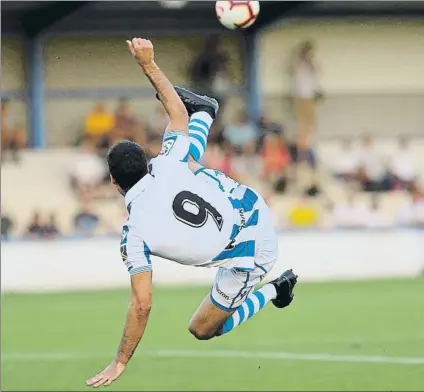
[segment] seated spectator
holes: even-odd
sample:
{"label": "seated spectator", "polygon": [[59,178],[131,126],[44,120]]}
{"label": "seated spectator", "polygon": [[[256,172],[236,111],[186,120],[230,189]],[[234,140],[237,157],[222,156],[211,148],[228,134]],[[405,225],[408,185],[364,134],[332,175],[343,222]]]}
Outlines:
{"label": "seated spectator", "polygon": [[342,146],[340,153],[334,160],[332,169],[334,174],[336,177],[347,181],[356,179],[357,178],[360,162],[360,157],[358,151],[354,149],[353,144],[351,139],[348,138],[343,141]]}
{"label": "seated spectator", "polygon": [[20,125],[16,123],[14,118],[10,110],[10,101],[6,99],[2,99],[1,106],[1,156],[3,160],[7,155],[6,153],[10,151],[12,156],[13,161],[18,162],[19,160],[19,150],[26,146],[26,136],[25,129]]}
{"label": "seated spectator", "polygon": [[319,219],[319,215],[317,210],[315,206],[310,202],[309,198],[305,197],[301,197],[295,205],[291,209],[289,212],[289,222],[292,227],[297,228],[305,228],[317,226]]}
{"label": "seated spectator", "polygon": [[260,137],[259,146],[262,147],[263,145],[264,138],[267,134],[272,133],[276,133],[280,135],[283,135],[283,129],[281,125],[277,123],[270,120],[266,114],[263,114],[260,119],[259,121],[259,125]]}
{"label": "seated spectator", "polygon": [[[2,213],[1,220],[1,238],[3,239],[9,239],[12,233],[14,224],[13,223],[12,219],[7,214],[3,215]],[[2,212],[4,211],[2,206]]]}
{"label": "seated spectator", "polygon": [[247,115],[245,111],[241,111],[239,114],[238,121],[234,124],[226,126],[224,130],[224,135],[226,140],[235,148],[237,152],[241,152],[244,146],[253,143],[255,144],[257,140],[257,132],[254,123],[249,120]]}
{"label": "seated spectator", "polygon": [[90,204],[86,201],[85,201],[80,212],[75,215],[74,220],[74,228],[77,235],[88,236],[93,235],[98,227],[99,223],[99,217],[93,212]]}
{"label": "seated spectator", "polygon": [[70,170],[71,181],[77,193],[78,197],[94,197],[99,195],[100,186],[104,183],[105,178],[107,175],[107,170],[105,161],[98,156],[95,141],[92,137],[85,137],[82,145],[78,153]]}
{"label": "seated spectator", "polygon": [[51,213],[49,217],[49,221],[47,223],[44,227],[44,233],[46,237],[51,238],[55,237],[59,235],[60,235],[60,231],[59,231],[57,223],[56,215],[55,213]]}
{"label": "seated spectator", "polygon": [[398,213],[397,220],[397,225],[405,227],[413,227],[424,228],[424,195],[417,185],[413,185],[412,189],[410,191],[410,200],[402,207]]}
{"label": "seated spectator", "polygon": [[412,154],[410,150],[408,140],[403,137],[399,139],[398,148],[393,155],[390,161],[390,171],[392,176],[393,186],[397,189],[411,189],[411,188],[417,177],[418,173],[418,168],[417,163]]}
{"label": "seated spectator", "polygon": [[128,134],[127,139],[133,136],[136,126],[138,122],[136,118],[131,109],[129,100],[125,98],[121,98],[118,103],[117,108],[115,112],[115,127],[121,129],[125,130],[126,134]]}
{"label": "seated spectator", "polygon": [[115,126],[115,117],[114,113],[110,112],[104,102],[97,102],[89,114],[86,116],[85,121],[84,134],[90,136],[96,140],[96,144],[100,142]]}
{"label": "seated spectator", "polygon": [[34,212],[33,216],[30,221],[28,225],[26,234],[30,237],[35,238],[42,238],[44,235],[44,227],[42,223],[41,222],[40,215],[38,212]]}
{"label": "seated spectator", "polygon": [[290,156],[289,154],[283,138],[279,133],[274,132],[266,134],[264,140],[264,145],[261,151],[262,163],[262,178],[275,186],[276,184],[286,180],[286,170],[290,162]]}
{"label": "seated spectator", "polygon": [[364,135],[362,142],[362,146],[360,150],[359,161],[359,172],[358,176],[364,191],[373,192],[386,191],[390,189],[390,183],[387,174],[384,159],[380,153],[375,148],[372,137],[369,135]]}
{"label": "seated spectator", "polygon": [[392,222],[389,216],[385,212],[381,210],[380,205],[379,199],[377,197],[373,197],[371,201],[371,206],[367,209],[365,223],[365,227],[369,228],[378,229],[389,228],[393,226]]}
{"label": "seated spectator", "polygon": [[162,105],[158,105],[150,116],[147,121],[147,129],[148,139],[162,139],[165,130],[169,122],[169,117]]}
{"label": "seated spectator", "polygon": [[335,227],[344,228],[354,228],[365,227],[368,214],[365,205],[358,203],[355,192],[349,192],[347,195],[346,200],[338,203],[334,206],[333,211],[333,219]]}

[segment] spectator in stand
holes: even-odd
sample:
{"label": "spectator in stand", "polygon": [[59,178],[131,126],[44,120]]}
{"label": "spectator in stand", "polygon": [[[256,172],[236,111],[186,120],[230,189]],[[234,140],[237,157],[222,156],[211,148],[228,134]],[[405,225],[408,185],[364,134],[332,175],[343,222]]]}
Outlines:
{"label": "spectator in stand", "polygon": [[85,123],[84,134],[93,138],[96,144],[101,143],[104,138],[107,137],[110,132],[115,126],[115,117],[114,113],[110,112],[104,102],[99,101],[95,104],[90,113],[85,117]]}
{"label": "spectator in stand", "polygon": [[371,192],[375,192],[388,191],[390,188],[390,183],[383,156],[376,150],[372,137],[369,135],[365,135],[362,140],[362,147],[360,151],[359,166],[359,172],[358,176],[364,191]]}
{"label": "spectator in stand", "polygon": [[74,220],[74,228],[77,235],[88,236],[92,236],[95,232],[99,225],[100,218],[93,212],[91,206],[88,201],[84,201],[81,211],[75,215]]}
{"label": "spectator in stand", "polygon": [[262,147],[265,136],[270,133],[276,133],[282,135],[283,135],[283,127],[279,124],[270,120],[268,116],[265,114],[263,114],[260,119],[259,122],[259,128],[260,134],[259,147]]}
{"label": "spectator in stand", "polygon": [[316,227],[319,222],[319,216],[317,208],[311,203],[309,197],[302,196],[292,208],[289,212],[289,221],[290,225],[294,228],[305,228]]}
{"label": "spectator in stand", "polygon": [[245,145],[256,144],[258,137],[256,128],[253,122],[249,120],[247,114],[244,110],[239,113],[238,120],[235,124],[229,125],[225,127],[224,134],[225,138],[237,152],[241,152]]}
{"label": "spectator in stand", "polygon": [[362,204],[357,201],[357,195],[352,191],[348,192],[346,197],[346,201],[340,202],[335,205],[333,209],[333,221],[335,226],[341,228],[354,228],[365,227],[368,213],[366,207]]}
{"label": "spectator in stand", "polygon": [[107,170],[105,161],[100,158],[97,153],[96,142],[95,138],[86,136],[78,154],[75,158],[74,162],[70,171],[71,182],[75,189],[79,198],[94,197],[101,196],[103,188],[102,187],[107,177]]}
{"label": "spectator in stand", "polygon": [[33,216],[28,225],[27,230],[27,234],[29,237],[36,238],[42,238],[44,235],[44,227],[41,222],[40,215],[38,212],[34,212]]}
{"label": "spectator in stand", "polygon": [[211,35],[206,40],[204,49],[196,59],[191,68],[191,78],[194,84],[205,94],[209,94],[219,101],[221,113],[225,105],[225,102],[231,86],[228,68],[228,55],[219,49],[219,37],[216,35]]}
{"label": "spectator in stand", "polygon": [[13,161],[19,162],[19,150],[26,146],[26,137],[24,128],[21,125],[17,124],[13,115],[10,110],[10,101],[7,99],[2,99],[1,106],[1,158],[5,159],[7,151],[10,151],[12,156]]}
{"label": "spectator in stand", "polygon": [[290,156],[284,140],[280,133],[274,132],[270,132],[265,135],[264,141],[264,145],[261,151],[262,163],[262,178],[269,183],[271,183],[274,189],[278,188],[280,190],[284,193],[287,175],[286,172],[290,162]]}
{"label": "spectator in stand", "polygon": [[44,235],[48,238],[53,238],[59,236],[60,234],[57,223],[56,215],[55,213],[51,213],[49,217],[49,219],[47,223],[44,227]]}
{"label": "spectator in stand", "polygon": [[360,162],[360,157],[358,151],[353,148],[353,142],[350,138],[346,138],[342,143],[342,147],[340,153],[334,160],[332,169],[335,176],[343,180],[348,181],[356,180],[357,179]]}
{"label": "spectator in stand", "polygon": [[161,105],[156,107],[152,114],[148,119],[147,124],[148,140],[156,139],[162,139],[164,131],[169,123],[169,116]]}
{"label": "spectator in stand", "polygon": [[424,195],[422,191],[415,183],[410,191],[410,200],[402,207],[398,213],[397,220],[397,225],[405,227],[411,227],[424,228]]}
{"label": "spectator in stand", "polygon": [[115,127],[124,130],[127,136],[127,138],[131,138],[133,135],[138,122],[136,118],[131,109],[129,100],[125,98],[121,98],[118,103],[118,105],[115,114]]}
{"label": "spectator in stand", "polygon": [[316,112],[316,107],[317,99],[322,96],[318,80],[318,69],[315,58],[315,49],[313,43],[309,41],[304,41],[300,46],[295,56],[291,69],[293,79],[294,95],[298,128],[297,147],[298,154],[300,162],[306,159],[305,151],[310,147],[311,140],[315,137],[317,127]]}
{"label": "spectator in stand", "polygon": [[418,167],[417,163],[412,154],[410,150],[408,140],[404,137],[400,137],[398,144],[398,148],[393,155],[390,161],[390,170],[392,178],[393,185],[395,189],[411,189],[418,175]]}
{"label": "spectator in stand", "polygon": [[[3,239],[7,239],[11,236],[13,229],[14,224],[11,218],[11,217],[6,214],[2,214],[1,221],[1,238]],[[2,213],[3,213],[4,210],[2,206]]]}

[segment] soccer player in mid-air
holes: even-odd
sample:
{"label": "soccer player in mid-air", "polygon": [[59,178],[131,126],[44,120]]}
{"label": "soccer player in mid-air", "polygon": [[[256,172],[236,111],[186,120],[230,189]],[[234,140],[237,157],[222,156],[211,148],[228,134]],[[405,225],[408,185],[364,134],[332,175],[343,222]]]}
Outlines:
{"label": "soccer player in mid-air", "polygon": [[109,385],[123,373],[144,332],[152,304],[152,273],[151,254],[182,264],[200,267],[219,267],[214,284],[209,294],[199,306],[189,323],[189,330],[197,339],[205,340],[228,333],[257,313],[271,300],[277,308],[284,308],[291,303],[297,276],[290,270],[284,272],[280,277],[256,290],[255,286],[262,281],[273,266],[277,257],[277,239],[269,209],[262,197],[254,190],[238,183],[220,172],[203,167],[198,163],[206,149],[210,126],[217,115],[218,107],[216,100],[196,94],[188,90],[174,87],[155,63],[152,43],[148,40],[136,38],[127,42],[130,51],[152,84],[170,119],[164,134],[162,149],[159,155],[148,163],[146,154],[142,147],[130,141],[120,141],[110,149],[107,158],[111,179],[121,194],[125,196],[128,218],[124,226],[121,240],[121,255],[130,275],[132,292],[126,323],[116,357],[101,373],[86,381],[91,386]]}

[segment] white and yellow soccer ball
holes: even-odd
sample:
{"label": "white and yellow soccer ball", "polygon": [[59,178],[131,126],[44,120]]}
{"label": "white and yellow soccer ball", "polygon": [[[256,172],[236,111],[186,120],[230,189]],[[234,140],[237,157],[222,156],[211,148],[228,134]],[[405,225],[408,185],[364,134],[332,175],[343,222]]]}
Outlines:
{"label": "white and yellow soccer ball", "polygon": [[233,30],[239,28],[246,28],[252,25],[255,21],[258,15],[260,10],[260,6],[259,1],[217,1],[215,7],[217,16],[220,22],[226,27]]}

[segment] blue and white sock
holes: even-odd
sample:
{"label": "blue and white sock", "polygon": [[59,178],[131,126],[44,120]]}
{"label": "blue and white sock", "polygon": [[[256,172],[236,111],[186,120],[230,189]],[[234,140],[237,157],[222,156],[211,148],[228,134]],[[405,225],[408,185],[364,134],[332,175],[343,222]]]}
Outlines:
{"label": "blue and white sock", "polygon": [[190,149],[190,154],[196,162],[199,162],[206,150],[208,136],[213,120],[209,114],[205,112],[197,112],[192,115],[188,126],[190,142],[191,142]]}
{"label": "blue and white sock", "polygon": [[245,322],[255,314],[261,310],[270,300],[275,298],[277,293],[274,285],[269,283],[264,285],[261,289],[255,291],[247,297],[244,303],[238,307],[231,317],[227,319],[222,328],[220,335],[227,333],[231,331],[239,325]]}

